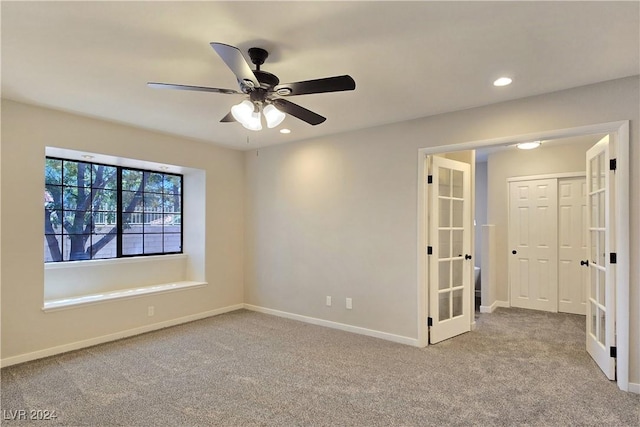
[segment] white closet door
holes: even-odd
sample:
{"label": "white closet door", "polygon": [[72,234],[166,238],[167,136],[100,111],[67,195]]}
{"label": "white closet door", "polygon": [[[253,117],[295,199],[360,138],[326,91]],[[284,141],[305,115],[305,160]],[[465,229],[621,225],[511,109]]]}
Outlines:
{"label": "white closet door", "polygon": [[557,270],[558,266],[557,223],[557,179],[537,179],[529,181],[517,181],[509,183],[509,239],[510,243],[509,270],[510,304],[515,307],[557,312],[558,306],[558,279]]}

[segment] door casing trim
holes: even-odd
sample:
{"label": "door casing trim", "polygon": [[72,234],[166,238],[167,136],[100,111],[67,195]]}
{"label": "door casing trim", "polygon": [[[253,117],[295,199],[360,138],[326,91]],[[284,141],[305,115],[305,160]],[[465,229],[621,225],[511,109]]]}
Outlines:
{"label": "door casing trim", "polygon": [[[616,196],[615,206],[617,267],[616,295],[621,297],[616,298],[616,331],[617,363],[616,370],[618,387],[624,391],[629,391],[629,368],[630,346],[629,338],[630,318],[630,252],[629,190],[630,185],[629,144],[629,120],[624,120],[569,128],[552,130],[488,139],[418,149],[417,218],[417,296],[418,346],[425,347],[428,343],[428,283],[426,251],[428,229],[427,224],[428,200],[425,195],[426,189],[427,165],[426,156],[450,152],[509,145],[534,140],[546,140],[605,133],[611,134],[615,143],[617,163],[615,192]],[[475,256],[473,245],[471,254]]]}

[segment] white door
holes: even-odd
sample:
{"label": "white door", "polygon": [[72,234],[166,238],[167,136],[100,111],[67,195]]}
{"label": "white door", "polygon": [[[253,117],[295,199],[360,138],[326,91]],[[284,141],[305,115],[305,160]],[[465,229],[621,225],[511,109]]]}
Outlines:
{"label": "white door", "polygon": [[606,136],[587,152],[587,182],[588,196],[587,201],[588,233],[587,240],[589,258],[583,262],[588,267],[587,324],[586,344],[588,352],[609,379],[615,379],[615,359],[610,351],[615,345],[614,327],[615,323],[615,263],[611,262],[611,251],[615,247],[612,215],[614,203],[611,199],[614,193],[612,174],[609,170],[610,150],[609,138]]}
{"label": "white door", "polygon": [[557,268],[558,262],[557,231],[557,179],[539,179],[528,181],[509,182],[509,241],[510,245],[509,268],[510,305],[516,307],[557,312],[558,300]]}
{"label": "white door", "polygon": [[584,177],[558,179],[558,312],[586,315],[587,276],[588,270],[579,263],[587,258],[587,239],[586,181]]}
{"label": "white door", "polygon": [[429,242],[431,253],[429,257],[429,316],[431,325],[429,337],[431,343],[439,342],[470,330],[471,318],[470,296],[471,288],[471,273],[473,266],[470,253],[470,164],[433,156],[431,166],[431,176],[429,212]]}

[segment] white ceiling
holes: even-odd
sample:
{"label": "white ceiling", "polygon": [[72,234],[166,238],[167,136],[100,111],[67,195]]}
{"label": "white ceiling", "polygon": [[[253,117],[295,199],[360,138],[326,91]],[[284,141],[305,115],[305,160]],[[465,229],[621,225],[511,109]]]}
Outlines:
{"label": "white ceiling", "polygon": [[[238,149],[249,149],[406,120],[640,74],[639,2],[173,2],[2,2],[2,97],[216,143]],[[237,95],[149,89],[145,82],[151,81],[237,89],[235,77],[209,45],[213,41],[234,45],[244,52],[251,46],[265,47],[271,54],[261,69],[275,73],[284,83],[349,73],[357,83],[356,91],[291,97],[287,98],[328,118],[325,123],[313,127],[290,116],[282,124],[293,132],[284,136],[275,129],[252,132],[235,123],[218,123],[241,98]],[[501,88],[492,87],[493,80],[504,75],[514,78],[514,84]]]}

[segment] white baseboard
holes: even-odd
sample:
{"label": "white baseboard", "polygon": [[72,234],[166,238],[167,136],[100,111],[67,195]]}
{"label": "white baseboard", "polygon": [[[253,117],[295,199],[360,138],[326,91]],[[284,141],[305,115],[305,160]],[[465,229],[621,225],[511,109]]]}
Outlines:
{"label": "white baseboard", "polygon": [[4,367],[13,365],[59,354],[92,346],[160,329],[210,317],[229,312],[242,309],[244,304],[237,304],[230,306],[169,320],[139,327],[85,340],[75,342],[6,358],[0,360],[0,367]]}
{"label": "white baseboard", "polygon": [[628,386],[628,391],[632,393],[640,394],[640,384],[638,383],[629,383]]}
{"label": "white baseboard", "polygon": [[480,312],[483,313],[492,313],[496,308],[501,307],[510,307],[510,305],[508,301],[500,301],[496,300],[489,306],[480,306]]}
{"label": "white baseboard", "polygon": [[355,326],[306,316],[248,304],[244,304],[244,308],[249,310],[308,323],[321,326],[373,337],[402,344],[418,347],[418,339],[388,333]]}

